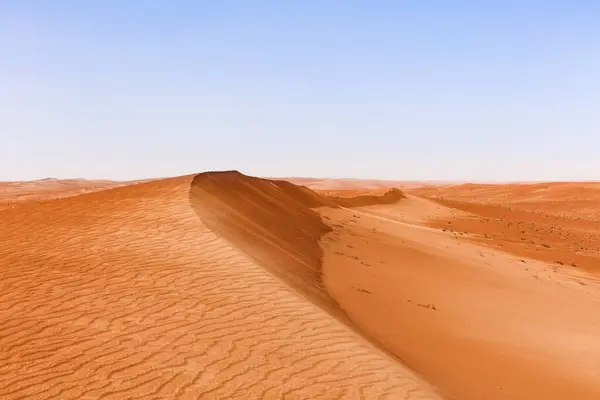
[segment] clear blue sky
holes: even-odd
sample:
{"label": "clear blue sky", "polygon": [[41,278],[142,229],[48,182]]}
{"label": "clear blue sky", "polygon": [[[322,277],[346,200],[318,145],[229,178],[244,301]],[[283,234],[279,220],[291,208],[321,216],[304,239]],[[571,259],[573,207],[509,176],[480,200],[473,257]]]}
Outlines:
{"label": "clear blue sky", "polygon": [[54,1],[2,0],[0,8],[0,180],[75,177],[124,179],[175,175],[218,169],[239,169],[246,173],[267,176],[365,177],[391,179],[524,180],[600,179],[600,1],[549,1],[420,1],[157,1]]}

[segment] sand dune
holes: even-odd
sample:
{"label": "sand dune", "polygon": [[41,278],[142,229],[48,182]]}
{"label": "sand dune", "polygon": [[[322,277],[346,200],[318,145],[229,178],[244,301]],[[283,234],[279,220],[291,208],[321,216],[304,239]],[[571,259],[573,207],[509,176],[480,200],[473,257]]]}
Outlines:
{"label": "sand dune", "polygon": [[364,332],[446,393],[450,399],[600,399],[600,376],[598,372],[600,320],[597,310],[600,303],[600,283],[596,277],[565,269],[556,271],[548,263],[514,257],[502,251],[475,243],[453,232],[429,228],[427,222],[430,217],[460,218],[464,211],[444,208],[429,201],[410,196],[397,205],[363,207],[352,210],[323,209],[323,215],[337,227],[326,239],[324,270],[326,287],[342,308]]}
{"label": "sand dune", "polygon": [[[313,398],[437,398],[429,386],[315,304],[298,295],[297,289],[280,281],[209,228],[202,220],[204,207],[213,207],[212,200],[197,197],[216,195],[221,203],[237,204],[219,194],[219,185],[232,189],[221,176],[202,175],[157,181],[45,202],[28,202],[18,209],[0,211],[0,321],[0,399],[71,399],[196,398],[300,399]],[[290,194],[304,194],[297,204],[319,197],[289,185]],[[218,216],[204,219],[215,228],[231,222]],[[259,189],[249,182],[247,188],[238,188],[243,193]],[[315,275],[309,271],[302,276],[310,282]]]}
{"label": "sand dune", "polygon": [[[19,206],[0,212],[0,398],[13,399],[154,399],[380,399],[600,399],[600,316],[600,283],[595,275],[598,223],[594,218],[595,187],[556,188],[465,185],[415,189],[409,194],[388,186],[332,186],[314,190],[285,181],[254,178],[230,170],[159,180],[51,200],[20,202]],[[511,241],[514,224],[534,241],[549,245],[521,253]],[[570,251],[579,258],[576,267],[546,262]],[[571,203],[580,211],[567,213]]]}
{"label": "sand dune", "polygon": [[388,180],[365,179],[343,178],[313,178],[292,177],[288,178],[277,178],[277,180],[283,180],[315,190],[367,190],[395,188],[414,188],[434,185],[438,186],[452,184],[452,182],[438,181],[410,181]]}
{"label": "sand dune", "polygon": [[321,277],[322,250],[320,244],[321,237],[332,230],[315,210],[322,207],[335,208],[394,203],[405,196],[399,191],[394,189],[357,194],[350,196],[321,195],[305,187],[298,186],[286,181],[275,181],[245,176],[235,171],[199,174],[192,180],[191,203],[203,222],[212,230],[229,241],[257,262],[298,290],[312,301],[339,317],[336,304],[324,288]]}

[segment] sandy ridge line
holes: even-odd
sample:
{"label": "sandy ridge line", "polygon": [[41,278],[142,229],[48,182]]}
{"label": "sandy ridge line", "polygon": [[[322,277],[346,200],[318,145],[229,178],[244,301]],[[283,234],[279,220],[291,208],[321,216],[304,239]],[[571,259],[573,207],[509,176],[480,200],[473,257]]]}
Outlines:
{"label": "sandy ridge line", "polygon": [[0,311],[0,397],[4,399],[130,399],[134,398],[215,399],[287,399],[435,398],[423,383],[378,352],[316,306],[299,297],[200,222],[190,205],[189,190],[192,177],[181,177],[41,203],[19,210],[3,211],[0,220],[0,294]]}

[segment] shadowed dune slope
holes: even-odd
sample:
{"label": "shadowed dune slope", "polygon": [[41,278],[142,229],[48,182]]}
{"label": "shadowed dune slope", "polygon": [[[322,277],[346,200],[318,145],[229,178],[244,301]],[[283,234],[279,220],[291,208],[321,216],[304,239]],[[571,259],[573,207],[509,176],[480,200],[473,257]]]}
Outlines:
{"label": "shadowed dune slope", "polygon": [[373,196],[363,191],[361,196],[351,197],[342,197],[321,195],[303,186],[298,186],[286,181],[270,180],[247,176],[235,171],[201,173],[193,179],[190,195],[191,202],[195,210],[206,225],[277,276],[283,279],[292,287],[328,311],[340,316],[337,304],[327,293],[321,277],[321,265],[322,253],[319,241],[323,235],[331,231],[314,209],[321,207],[347,207],[393,203],[403,198],[402,192],[396,189],[375,192]]}
{"label": "shadowed dune slope", "polygon": [[[45,202],[27,202],[17,209],[0,211],[0,399],[309,399],[423,399],[436,398],[428,386],[321,309],[302,298],[203,224],[190,205],[190,185],[195,184],[195,207],[203,208],[202,201],[216,202],[217,189],[238,190],[229,185],[227,174],[195,178],[191,176],[155,181]],[[324,200],[300,188],[283,186],[299,196],[298,209]],[[305,217],[316,225],[301,225],[307,235],[319,235],[325,230],[310,213]],[[258,189],[249,184],[244,187],[248,202],[260,200],[250,194]],[[295,220],[281,222],[274,214],[272,220],[278,223],[301,223]],[[294,255],[307,262],[308,256]],[[204,182],[199,193],[198,182]]]}
{"label": "shadowed dune slope", "polygon": [[192,183],[190,194],[191,204],[202,220],[209,228],[249,255],[260,264],[321,306],[331,309],[336,307],[325,291],[320,275],[321,250],[319,244],[320,237],[331,230],[311,208],[336,205],[332,201],[305,188],[283,181],[274,181],[246,176],[236,171],[202,173],[196,176]]}
{"label": "shadowed dune slope", "polygon": [[378,205],[393,204],[405,198],[404,192],[396,188],[390,188],[392,189],[366,190],[360,190],[362,191],[352,190],[324,191],[323,193],[325,194],[337,204],[344,207],[356,207]]}

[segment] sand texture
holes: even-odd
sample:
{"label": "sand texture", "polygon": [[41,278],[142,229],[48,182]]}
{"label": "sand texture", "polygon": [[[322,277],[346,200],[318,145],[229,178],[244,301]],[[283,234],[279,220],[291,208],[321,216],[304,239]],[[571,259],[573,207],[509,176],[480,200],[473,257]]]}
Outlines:
{"label": "sand texture", "polygon": [[[0,398],[5,399],[173,399],[309,399],[361,398],[416,399],[437,398],[435,394],[409,370],[373,346],[317,305],[301,296],[290,280],[282,281],[210,229],[201,219],[204,206],[196,197],[198,183],[211,193],[212,187],[200,177],[187,176],[43,202],[29,202],[16,210],[3,210],[0,215]],[[323,290],[315,273],[299,271],[298,289],[313,284],[317,295]],[[234,184],[253,186],[244,176],[235,174]],[[235,205],[236,197],[216,193],[222,202]],[[229,224],[221,214],[207,224]],[[286,224],[293,232],[294,226],[277,219],[271,223]]]}
{"label": "sand texture", "polygon": [[358,184],[260,179],[229,171],[101,187],[45,191],[28,182],[30,192],[46,194],[15,200],[22,192],[0,188],[4,206],[0,212],[0,399],[385,399],[544,400],[600,398],[600,258],[599,185],[590,183],[513,185],[401,186],[395,182]]}

